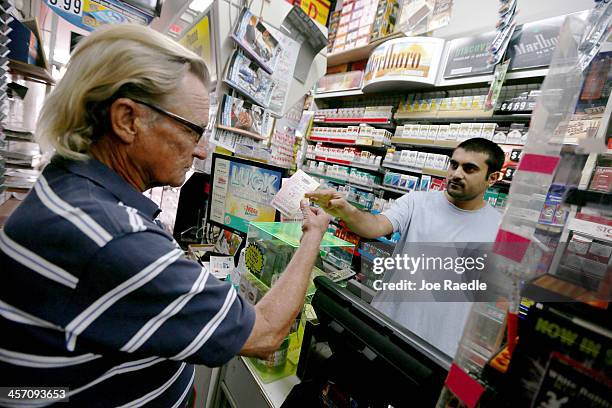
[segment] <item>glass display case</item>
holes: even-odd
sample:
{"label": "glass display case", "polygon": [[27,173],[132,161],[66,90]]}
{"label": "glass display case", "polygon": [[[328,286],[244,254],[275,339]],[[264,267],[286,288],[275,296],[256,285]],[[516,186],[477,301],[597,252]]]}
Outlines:
{"label": "glass display case", "polygon": [[[239,292],[248,302],[255,304],[260,300],[281,276],[295,252],[299,247],[302,234],[302,224],[298,222],[252,222],[249,227],[246,247],[243,252],[238,270],[240,274]],[[292,326],[289,335],[282,344],[280,349],[266,360],[252,358],[251,361],[264,382],[270,382],[295,373],[306,320],[315,318],[310,304],[315,288],[311,280],[306,295],[304,308]],[[312,273],[312,280],[317,276],[333,276],[343,264],[350,266],[354,249],[353,244],[327,233],[323,237],[320,247],[320,254]]]}

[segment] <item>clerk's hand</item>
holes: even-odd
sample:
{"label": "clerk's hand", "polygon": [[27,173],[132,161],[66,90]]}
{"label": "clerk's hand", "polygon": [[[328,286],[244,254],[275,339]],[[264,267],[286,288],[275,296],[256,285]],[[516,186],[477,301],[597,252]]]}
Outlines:
{"label": "clerk's hand", "polygon": [[304,219],[302,228],[304,235],[312,233],[321,238],[322,238],[328,228],[330,217],[323,211],[321,209],[310,207],[307,200],[301,200],[300,206]]}
{"label": "clerk's hand", "polygon": [[325,190],[319,190],[305,194],[305,197],[318,204],[324,211],[333,216],[342,219],[347,213],[351,206],[341,193],[332,189]]}

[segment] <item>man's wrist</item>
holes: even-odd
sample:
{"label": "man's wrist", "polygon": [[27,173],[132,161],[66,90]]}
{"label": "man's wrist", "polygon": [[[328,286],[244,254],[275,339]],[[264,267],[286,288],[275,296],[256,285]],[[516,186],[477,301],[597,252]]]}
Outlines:
{"label": "man's wrist", "polygon": [[348,202],[347,204],[343,210],[337,218],[345,222],[349,222],[354,214],[359,211],[359,209]]}
{"label": "man's wrist", "polygon": [[322,231],[315,228],[311,228],[313,229],[308,229],[303,232],[300,242],[304,242],[304,238],[308,242],[312,242],[317,244],[318,245],[319,245],[326,231]]}

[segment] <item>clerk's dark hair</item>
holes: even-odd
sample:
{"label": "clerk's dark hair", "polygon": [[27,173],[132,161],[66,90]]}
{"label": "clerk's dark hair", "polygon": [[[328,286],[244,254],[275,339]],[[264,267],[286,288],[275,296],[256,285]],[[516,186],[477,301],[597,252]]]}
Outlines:
{"label": "clerk's dark hair", "polygon": [[456,149],[460,148],[468,152],[483,153],[487,155],[486,163],[488,167],[487,170],[487,177],[492,173],[500,171],[505,160],[505,154],[501,148],[495,143],[487,139],[481,138],[473,138],[464,141],[458,145]]}

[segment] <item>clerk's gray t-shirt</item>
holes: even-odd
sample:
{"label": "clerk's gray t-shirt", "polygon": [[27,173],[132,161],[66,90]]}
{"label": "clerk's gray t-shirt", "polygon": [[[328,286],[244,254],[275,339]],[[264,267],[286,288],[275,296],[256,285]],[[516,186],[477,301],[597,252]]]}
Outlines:
{"label": "clerk's gray t-shirt", "polygon": [[[429,192],[412,192],[404,195],[387,211],[382,214],[389,219],[395,231],[401,232],[401,238],[397,244],[393,255],[408,253],[416,243],[445,243],[454,242],[461,243],[494,242],[502,217],[499,211],[488,204],[479,210],[469,211],[460,209],[449,202],[444,191],[431,191]],[[379,292],[372,302],[373,306],[414,333],[450,356],[454,358],[471,306],[471,302],[411,302],[408,298],[404,301],[390,300],[389,293]]]}

